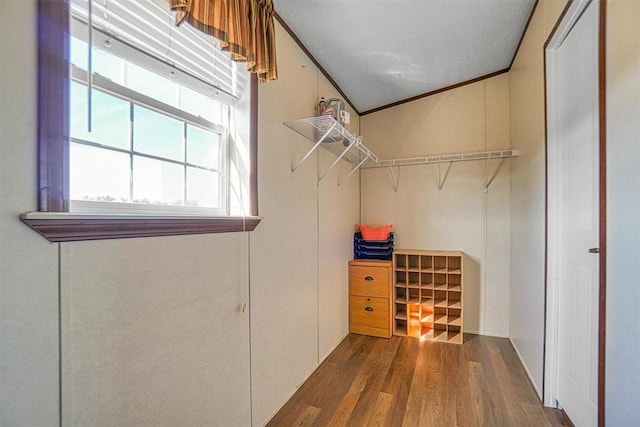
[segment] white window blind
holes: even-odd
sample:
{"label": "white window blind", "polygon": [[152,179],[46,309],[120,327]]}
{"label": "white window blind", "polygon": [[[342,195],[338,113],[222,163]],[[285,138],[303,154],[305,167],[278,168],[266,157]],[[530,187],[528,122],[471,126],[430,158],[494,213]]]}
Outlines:
{"label": "white window blind", "polygon": [[[178,83],[211,97],[217,98],[228,104],[234,104],[246,88],[248,81],[248,74],[239,70],[244,64],[231,61],[227,54],[219,49],[217,41],[212,37],[204,34],[187,25],[175,26],[175,18],[166,0],[92,0],[93,45],[101,49],[108,49],[118,56],[144,66],[145,60],[153,60],[154,64],[153,69],[158,70],[158,61],[167,67],[161,71]],[[72,35],[86,42],[89,40],[88,29],[89,0],[71,0],[72,22]]]}

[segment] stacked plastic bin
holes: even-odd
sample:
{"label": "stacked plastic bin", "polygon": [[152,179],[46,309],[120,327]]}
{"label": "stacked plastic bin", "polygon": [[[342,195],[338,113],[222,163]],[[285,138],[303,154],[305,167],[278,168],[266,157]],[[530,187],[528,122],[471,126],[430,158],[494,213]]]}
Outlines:
{"label": "stacked plastic bin", "polygon": [[363,240],[361,232],[356,232],[354,235],[354,259],[361,259],[384,260],[392,260],[394,232],[389,233],[388,239],[384,240]]}

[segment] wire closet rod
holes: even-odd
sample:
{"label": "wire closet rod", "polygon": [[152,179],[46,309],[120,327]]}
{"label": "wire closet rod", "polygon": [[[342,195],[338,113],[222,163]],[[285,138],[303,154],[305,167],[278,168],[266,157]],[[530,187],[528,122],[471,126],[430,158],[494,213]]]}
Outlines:
{"label": "wire closet rod", "polygon": [[420,157],[382,160],[380,159],[376,162],[365,163],[362,168],[370,168],[396,166],[417,165],[429,164],[446,163],[468,161],[487,160],[514,157],[519,155],[518,149],[509,149],[507,150],[501,150],[493,151],[455,154],[439,155]]}

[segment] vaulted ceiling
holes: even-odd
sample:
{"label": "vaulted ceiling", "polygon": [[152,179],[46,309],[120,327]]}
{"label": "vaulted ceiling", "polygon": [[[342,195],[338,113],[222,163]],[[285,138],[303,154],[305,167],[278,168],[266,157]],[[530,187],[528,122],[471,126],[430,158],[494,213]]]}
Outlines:
{"label": "vaulted ceiling", "polygon": [[358,112],[365,113],[463,83],[508,70],[510,67],[535,5],[534,0],[274,0],[275,9],[280,19],[296,36],[335,83]]}

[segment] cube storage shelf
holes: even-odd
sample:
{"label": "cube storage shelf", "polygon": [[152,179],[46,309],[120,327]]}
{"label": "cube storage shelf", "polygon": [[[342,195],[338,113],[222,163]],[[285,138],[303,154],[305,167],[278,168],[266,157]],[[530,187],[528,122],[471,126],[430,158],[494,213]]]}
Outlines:
{"label": "cube storage shelf", "polygon": [[393,329],[394,335],[406,336],[462,344],[463,338],[463,252],[426,251],[422,250],[396,250],[393,254],[393,285],[394,292]]}

